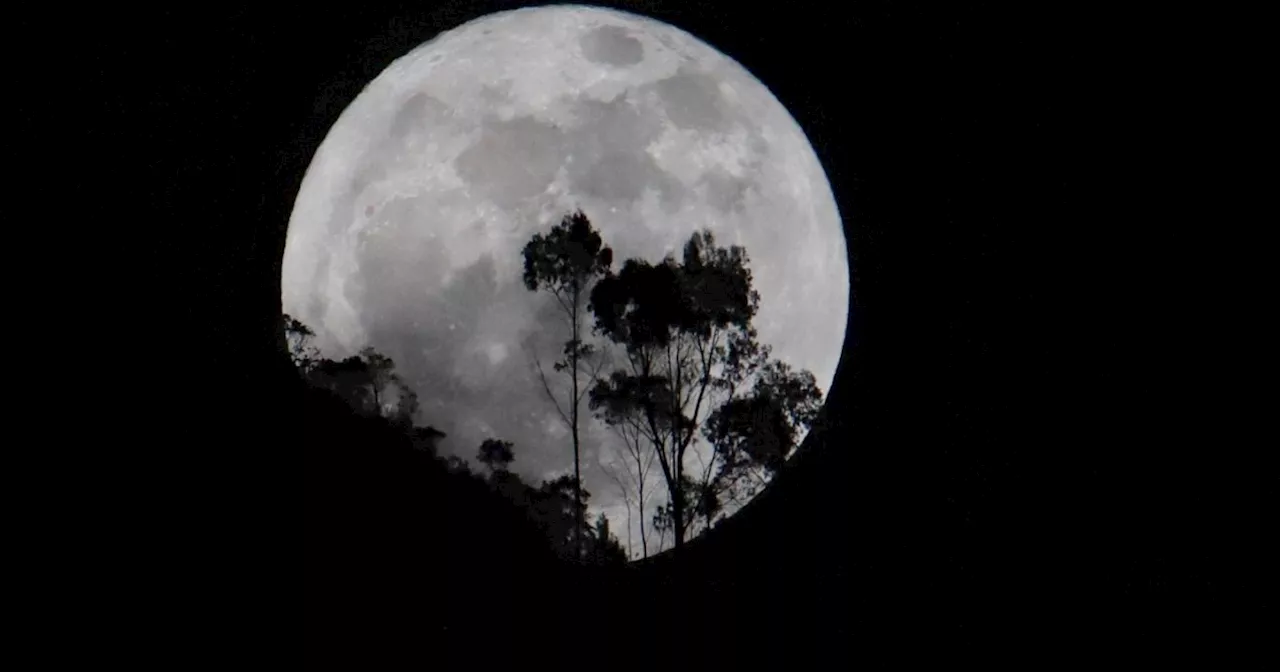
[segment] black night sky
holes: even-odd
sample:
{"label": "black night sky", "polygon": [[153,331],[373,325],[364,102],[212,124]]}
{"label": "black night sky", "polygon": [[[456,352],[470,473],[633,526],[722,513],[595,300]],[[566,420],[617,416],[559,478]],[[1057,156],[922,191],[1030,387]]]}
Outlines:
{"label": "black night sky", "polygon": [[[164,618],[154,627],[168,655],[326,669],[388,669],[406,664],[495,667],[497,659],[599,668],[645,662],[681,667],[776,660],[794,669],[1002,655],[1038,667],[1063,653],[1115,649],[1160,652],[1180,634],[1275,610],[1270,591],[1248,579],[1266,533],[1244,521],[1275,498],[1274,476],[1262,487],[1241,485],[1248,466],[1227,447],[1241,440],[1209,418],[1188,352],[1213,328],[1183,256],[1189,246],[1164,211],[1125,203],[1150,176],[1137,157],[1160,164],[1158,118],[1144,112],[1165,74],[1127,59],[1131,37],[1071,12],[999,8],[992,3],[812,3],[666,2],[604,3],[671,23],[735,58],[773,91],[808,135],[835,191],[850,247],[852,324],[824,422],[774,487],[675,562],[663,556],[619,573],[574,574],[518,555],[489,525],[489,519],[410,515],[395,505],[414,500],[401,457],[360,455],[334,438],[356,431],[302,392],[277,339],[280,264],[288,215],[310,157],[341,110],[385,65],[434,34],[517,2],[352,3],[137,10],[94,18],[93,72],[105,110],[93,132],[135,193],[129,210],[156,222],[148,256],[167,270],[148,290],[167,317],[138,333],[179,372],[148,422],[170,447],[156,447],[154,496],[136,504],[137,544],[164,546],[172,562],[146,571],[170,587],[132,595],[162,613],[194,612],[183,628]],[[302,486],[301,472],[312,469],[345,501],[342,507]],[[437,493],[434,507],[465,507]]]}

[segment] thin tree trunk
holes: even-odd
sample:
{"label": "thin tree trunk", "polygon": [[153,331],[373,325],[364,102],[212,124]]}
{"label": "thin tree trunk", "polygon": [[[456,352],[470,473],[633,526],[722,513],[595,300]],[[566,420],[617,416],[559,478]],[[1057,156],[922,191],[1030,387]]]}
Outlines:
{"label": "thin tree trunk", "polygon": [[[673,425],[673,468],[675,488],[672,499],[672,516],[674,540],[674,548],[678,551],[683,546],[684,538],[684,519],[685,513],[684,509],[683,474],[683,451],[679,443],[680,422],[679,408],[677,408]],[[677,400],[679,391],[677,386]]]}
{"label": "thin tree trunk", "polygon": [[[583,509],[580,470],[580,458],[577,410],[576,403],[572,413],[572,431],[574,462],[575,502],[575,541],[577,558],[581,559],[582,549]],[[575,377],[574,392],[576,397],[577,386]]]}
{"label": "thin tree trunk", "polygon": [[674,548],[678,551],[682,548],[684,539],[684,529],[683,525],[684,517],[683,494],[681,478],[682,474],[679,454],[675,460],[674,470],[676,487],[673,493],[672,502],[672,517],[674,541]]}
{"label": "thin tree trunk", "polygon": [[640,476],[637,480],[638,484],[638,504],[640,519],[640,526],[642,549],[643,557],[647,558],[647,537],[645,529],[645,510],[644,481],[643,472],[640,471],[640,461],[637,457],[638,472]]}
{"label": "thin tree trunk", "polygon": [[[681,422],[683,406],[680,399],[683,389],[682,370],[679,351],[680,339],[676,338],[676,354],[673,371],[668,371],[674,381],[674,393],[672,397],[673,408],[671,410],[673,418],[672,429],[673,467],[676,490],[673,500],[673,517],[675,546],[677,553],[684,543],[685,522],[683,480],[683,464],[684,448]],[[668,345],[668,354],[670,363],[670,345]]]}
{"label": "thin tree trunk", "polygon": [[624,505],[626,506],[627,514],[627,528],[628,532],[627,547],[627,552],[628,560],[633,559],[633,546],[632,541],[633,537],[632,526],[632,513],[630,501],[624,494]]}
{"label": "thin tree trunk", "polygon": [[683,508],[678,499],[673,504],[673,524],[674,548],[678,550],[682,548],[683,544],[683,531],[682,527],[683,519]]}
{"label": "thin tree trunk", "polygon": [[572,371],[572,403],[571,418],[574,461],[575,505],[575,553],[578,560],[582,560],[582,550],[583,508],[580,469],[580,449],[578,413],[579,409],[578,372],[579,327],[578,322],[578,306],[580,299],[580,291],[575,285],[572,298],[573,302],[571,314],[572,342],[570,356]]}

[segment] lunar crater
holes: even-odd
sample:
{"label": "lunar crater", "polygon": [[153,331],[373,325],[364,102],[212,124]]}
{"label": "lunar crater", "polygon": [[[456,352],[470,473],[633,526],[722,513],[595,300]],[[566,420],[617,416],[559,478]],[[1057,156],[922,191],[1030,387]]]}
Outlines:
{"label": "lunar crater", "polygon": [[714,207],[721,211],[741,214],[745,212],[745,198],[747,191],[751,188],[748,181],[733,175],[723,168],[715,167],[705,172],[699,180],[699,185],[705,189],[707,201]]}
{"label": "lunar crater", "polygon": [[644,48],[641,41],[632,36],[631,32],[619,26],[605,25],[587,32],[579,41],[584,56],[589,61],[615,67],[625,67],[641,63],[644,58]]}
{"label": "lunar crater", "polygon": [[704,72],[682,66],[675,74],[650,85],[662,102],[661,106],[668,119],[679,128],[692,130],[715,131],[726,130],[729,120],[718,81]]}
{"label": "lunar crater", "polygon": [[418,92],[408,99],[397,112],[390,125],[388,138],[393,142],[403,141],[411,135],[438,127],[448,119],[453,109],[442,101],[426,93]]}
{"label": "lunar crater", "polygon": [[662,134],[664,128],[661,119],[648,110],[642,109],[630,95],[623,95],[606,102],[587,99],[575,101],[571,110],[576,142],[587,146],[598,145],[608,146],[624,151],[637,152]]}
{"label": "lunar crater", "polygon": [[563,132],[551,124],[526,116],[506,120],[490,119],[482,122],[481,137],[456,158],[455,167],[460,177],[485,198],[503,207],[515,207],[521,202],[543,192],[554,179],[562,163],[563,149]]}

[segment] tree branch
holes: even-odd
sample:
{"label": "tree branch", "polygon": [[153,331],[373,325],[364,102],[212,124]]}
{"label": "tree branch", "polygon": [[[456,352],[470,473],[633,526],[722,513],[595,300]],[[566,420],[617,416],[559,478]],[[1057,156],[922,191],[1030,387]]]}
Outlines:
{"label": "tree branch", "polygon": [[568,326],[572,329],[572,311],[562,294],[564,290],[558,286],[551,286],[550,290],[552,294],[556,299],[562,310],[562,317],[566,322]]}
{"label": "tree branch", "polygon": [[710,461],[706,463],[702,478],[701,484],[705,487],[709,487],[712,469],[714,466],[720,451],[719,446],[714,442],[710,442],[712,447],[712,452]]}
{"label": "tree branch", "polygon": [[630,492],[631,488],[618,476],[616,470],[602,463],[597,460],[597,464],[600,468],[619,488],[622,491],[624,499],[630,501]]}
{"label": "tree branch", "polygon": [[[696,422],[706,390],[710,383],[710,368],[715,358],[707,358],[703,363],[702,380],[700,381],[699,390],[692,417]],[[693,433],[692,428],[686,437],[681,438],[686,444],[691,440]],[[718,331],[713,331],[712,338],[712,345],[718,336]]]}
{"label": "tree branch", "polygon": [[557,412],[567,426],[572,427],[572,423],[562,408],[558,400],[555,396],[550,387],[539,359],[530,346],[528,351],[534,362],[545,392],[553,404]]}
{"label": "tree branch", "polygon": [[[591,370],[589,376],[590,382],[594,384],[600,382],[600,373],[605,367],[607,362],[611,361],[608,355],[608,350],[603,348],[599,351],[599,355],[595,360],[595,365]],[[582,390],[576,400],[579,404],[583,398],[589,393],[591,386],[587,385]]]}

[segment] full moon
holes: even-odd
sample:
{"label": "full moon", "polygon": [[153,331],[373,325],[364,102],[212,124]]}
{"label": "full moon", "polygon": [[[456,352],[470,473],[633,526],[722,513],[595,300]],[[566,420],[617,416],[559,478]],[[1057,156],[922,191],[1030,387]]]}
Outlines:
{"label": "full moon", "polygon": [[[561,5],[494,13],[439,35],[387,66],[346,108],[324,139],[307,170],[291,213],[282,268],[282,309],[316,330],[316,344],[327,357],[345,357],[368,344],[394,359],[397,370],[421,396],[420,422],[446,431],[442,452],[472,459],[483,438],[498,437],[515,442],[515,470],[535,480],[573,471],[566,431],[536,374],[535,357],[549,370],[569,332],[550,297],[528,291],[521,282],[521,249],[535,233],[544,233],[571,212],[581,208],[614,252],[615,266],[633,256],[656,262],[679,250],[694,231],[709,227],[719,245],[743,245],[761,302],[755,325],[776,358],[813,373],[825,395],[831,385],[841,353],[848,309],[849,277],[841,218],[821,165],[801,128],[765,86],[736,62],[686,32],[646,17],[592,7]],[[593,420],[583,447],[584,487],[591,493],[590,508],[607,514],[623,530],[622,497],[598,466],[611,460],[607,428]]]}

